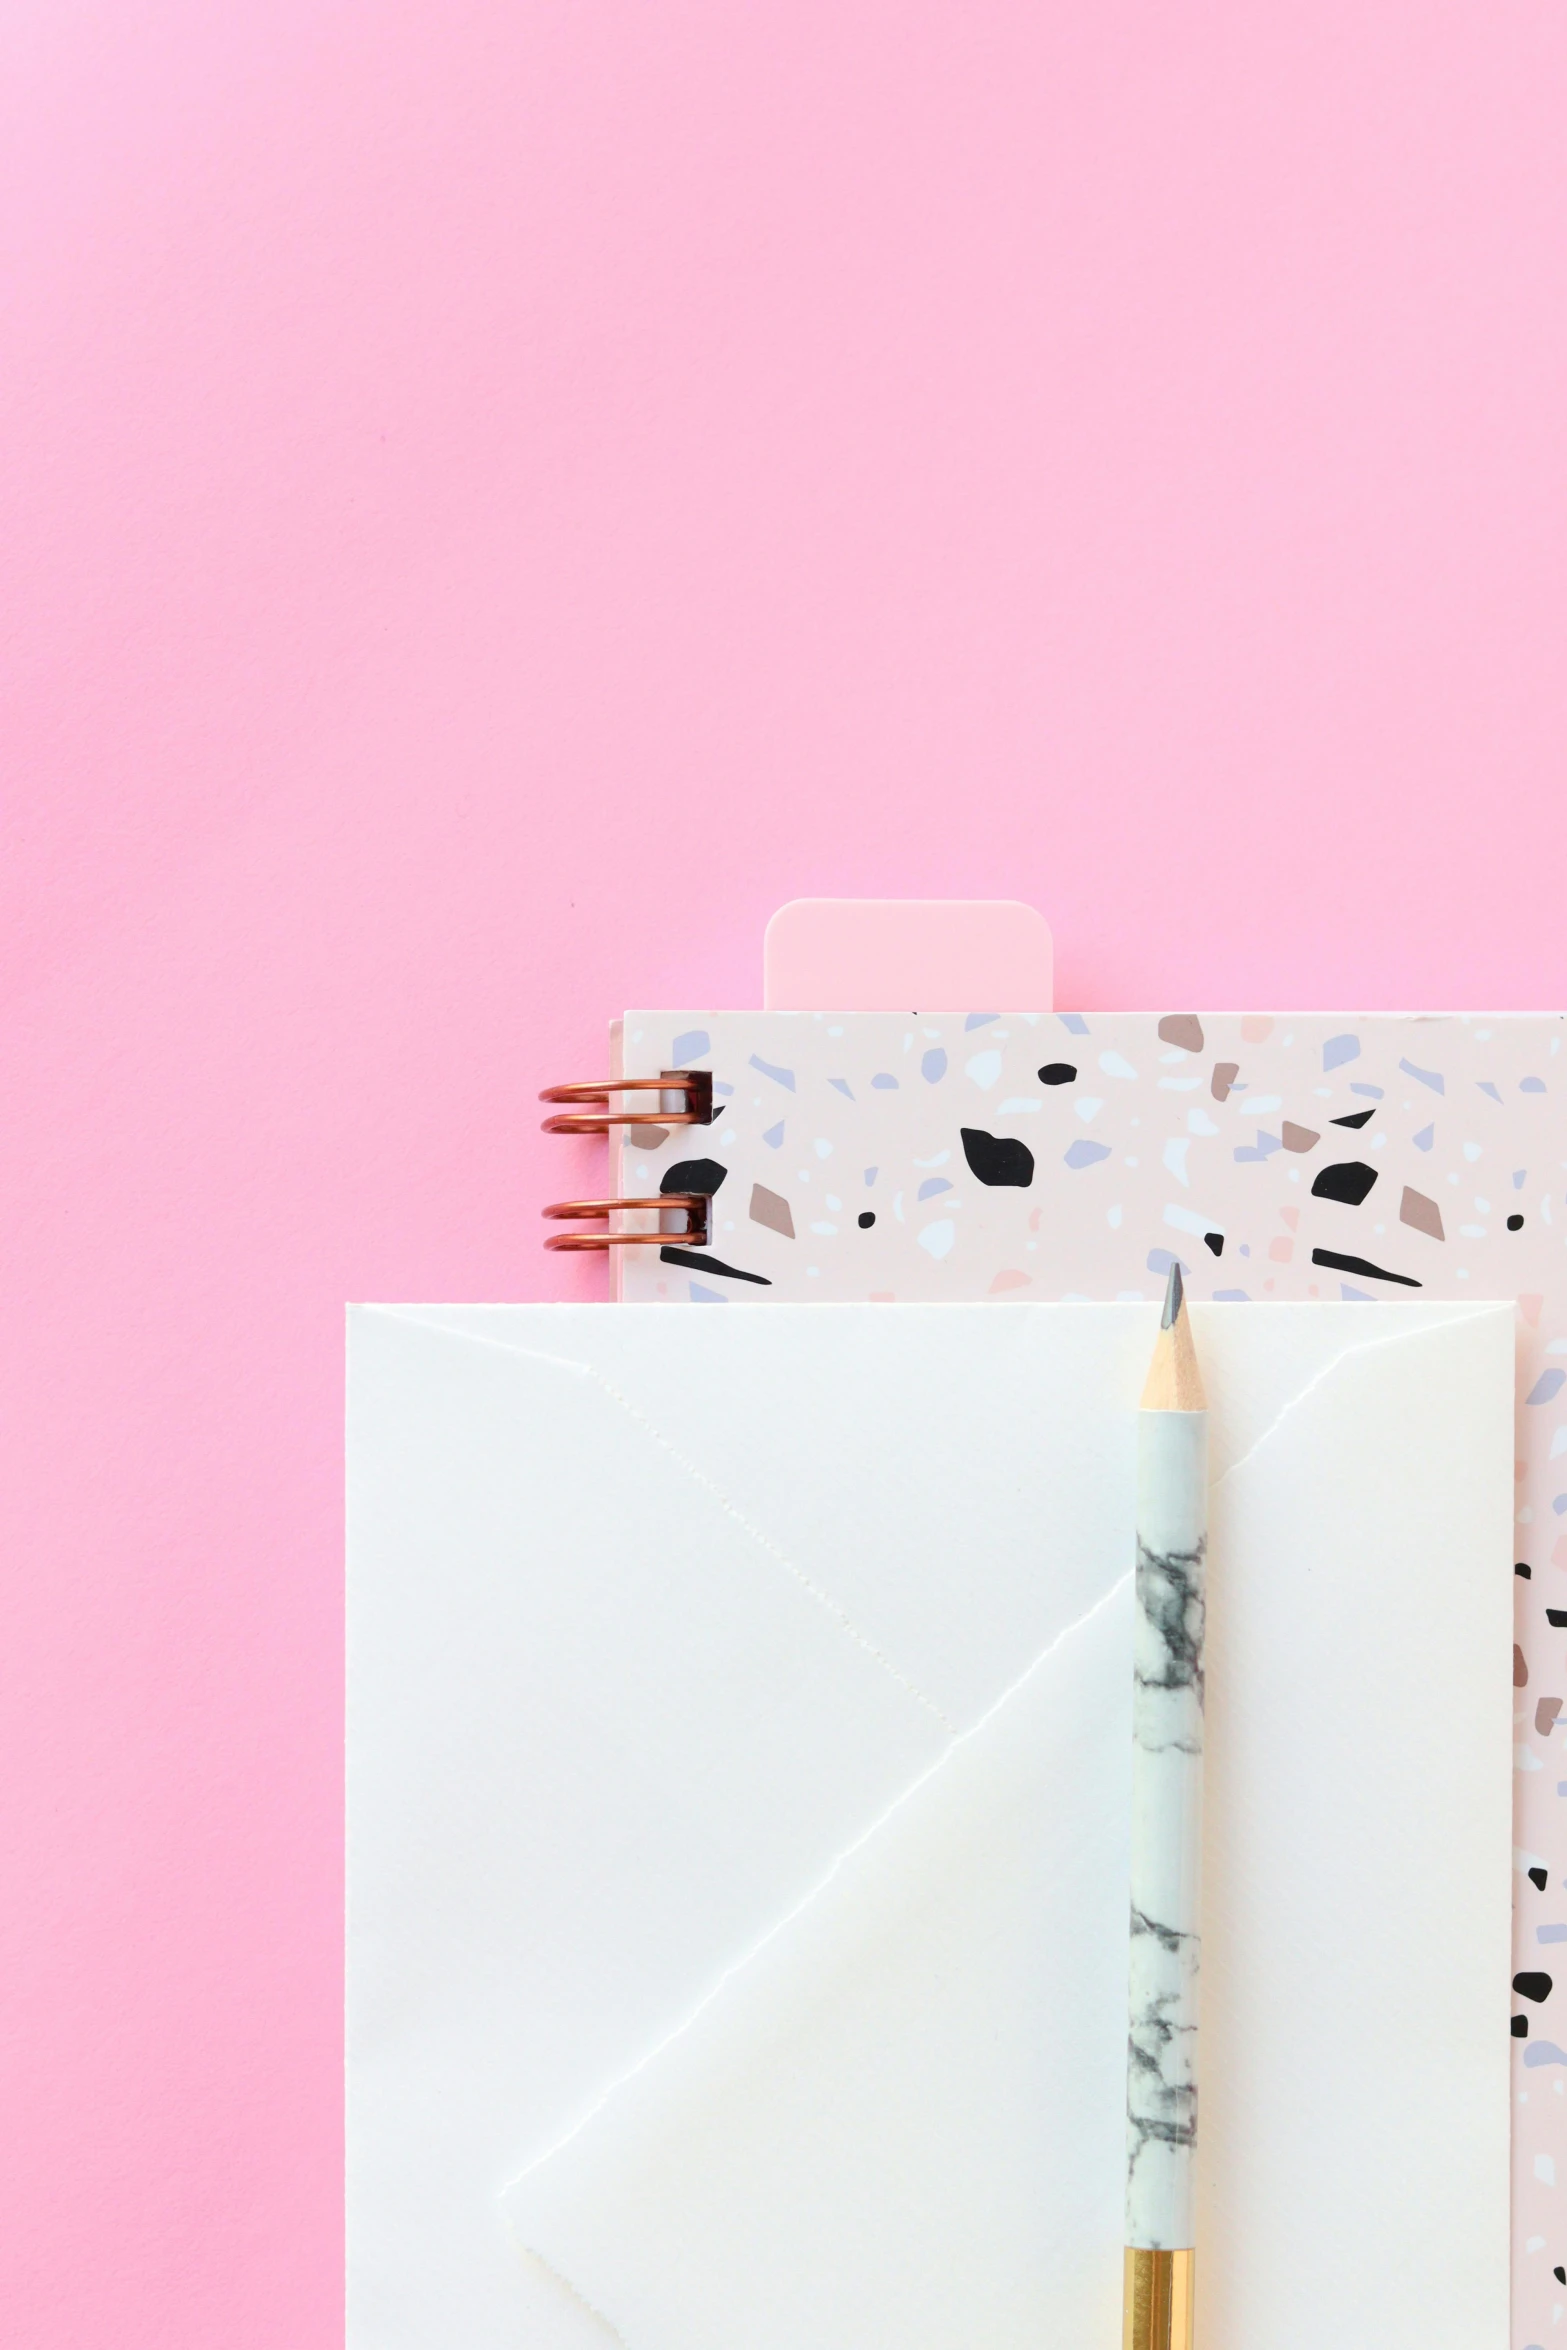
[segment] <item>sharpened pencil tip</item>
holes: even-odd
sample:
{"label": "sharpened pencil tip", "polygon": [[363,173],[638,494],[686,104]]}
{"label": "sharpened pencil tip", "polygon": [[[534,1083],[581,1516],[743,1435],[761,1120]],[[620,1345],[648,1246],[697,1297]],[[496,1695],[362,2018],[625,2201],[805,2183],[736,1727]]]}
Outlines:
{"label": "sharpened pencil tip", "polygon": [[1162,1411],[1202,1411],[1207,1409],[1201,1374],[1197,1359],[1191,1315],[1186,1306],[1182,1268],[1177,1261],[1170,1268],[1159,1333],[1141,1400],[1140,1409]]}

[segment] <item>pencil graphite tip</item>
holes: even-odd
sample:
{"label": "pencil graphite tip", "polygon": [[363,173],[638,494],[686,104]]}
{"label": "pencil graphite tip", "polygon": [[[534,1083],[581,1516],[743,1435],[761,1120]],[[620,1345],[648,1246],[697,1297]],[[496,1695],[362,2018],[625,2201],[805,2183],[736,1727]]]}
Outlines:
{"label": "pencil graphite tip", "polygon": [[1142,1410],[1190,1412],[1206,1411],[1206,1398],[1195,1348],[1192,1321],[1185,1302],[1183,1276],[1179,1264],[1171,1265],[1160,1328],[1141,1401]]}

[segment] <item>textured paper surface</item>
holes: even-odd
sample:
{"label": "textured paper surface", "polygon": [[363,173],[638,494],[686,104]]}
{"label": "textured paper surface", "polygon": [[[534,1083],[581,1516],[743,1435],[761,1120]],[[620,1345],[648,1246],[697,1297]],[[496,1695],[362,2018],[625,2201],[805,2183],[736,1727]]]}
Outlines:
{"label": "textured paper surface", "polygon": [[[943,2208],[954,2162],[969,2170],[988,2107],[993,2227],[969,2232],[997,2340],[1039,2313],[1041,2247],[1071,2242],[1071,2272],[1045,2288],[1096,2309],[1118,2238],[1120,2087],[1102,2118],[1097,2083],[1124,2033],[1124,1855],[1115,1843],[1125,1707],[1116,1592],[1130,1548],[1130,1415],[1154,1315],[1114,1309],[815,1309],[718,1318],[507,1308],[361,1312],[354,1318],[351,1446],[350,2338],[358,2350],[442,2343],[602,2346],[607,2307],[628,2341],[756,2339],[768,2259],[796,2258],[824,2300],[778,2304],[779,2339],[850,2340],[869,2287],[903,2310],[884,2257],[905,2224],[828,2193],[833,2160]],[[1260,1879],[1293,1921],[1305,1896],[1323,1989],[1277,2061],[1311,2050],[1312,2130],[1343,2119],[1343,2068],[1379,2047],[1396,1989],[1351,1927],[1362,1908],[1401,1955],[1408,1879],[1435,1905],[1466,1870],[1457,1949],[1421,2025],[1449,2074],[1442,2177],[1467,2194],[1468,2222],[1441,2251],[1452,2306],[1505,2308],[1505,2057],[1507,1714],[1466,1660],[1507,1638],[1510,1346],[1506,1314],[1414,1307],[1202,1316],[1224,1495],[1253,1480],[1292,1525],[1323,1516],[1321,1413],[1364,1448],[1331,1463],[1350,1520],[1324,1622],[1296,1615],[1291,1686],[1268,1685],[1264,1719],[1238,1709],[1217,1838],[1251,1839],[1268,1772],[1289,1759],[1289,1833]],[[832,2049],[798,2022],[810,1963],[850,2002],[886,1977],[891,2004],[852,2076],[784,2113],[758,2045],[788,2050],[784,2073],[825,2081]],[[975,1985],[1023,2032],[1038,2032],[1055,1963],[1071,2048],[995,2042],[991,2061],[1037,2087],[1042,2063],[1077,2086],[1042,2104],[967,2061]],[[1355,2127],[1380,2190],[1348,2215],[1385,2212],[1390,2152],[1424,2127],[1397,2079],[1370,2063]],[[1391,1845],[1340,1800],[1355,1726],[1394,1775],[1408,1818]],[[762,2198],[749,2142],[716,2110],[693,2132],[689,2083],[715,2062],[785,2170]],[[1072,2110],[1111,2150],[1107,2203],[1082,2159],[1057,2197],[1039,2121]],[[1418,1550],[1430,1654],[1416,1688],[1382,1662],[1411,1605],[1397,1528]],[[1217,2153],[1280,2084],[1239,2068],[1208,2132]],[[1237,2034],[1279,2033],[1272,1956],[1233,1995]],[[1098,1654],[1104,1688],[1076,1725],[1039,1694]],[[507,2250],[496,2197],[522,2171],[513,2218],[569,2286]],[[1075,1891],[1049,1932],[1049,1885],[1028,1872],[1056,1835]],[[943,1868],[885,1861],[912,1836],[911,1852],[973,1846],[961,1896]],[[895,2121],[900,2169],[864,2147],[921,2085],[924,2136]],[[877,1937],[911,1902],[932,1912],[890,1974]],[[1000,1792],[963,1828],[952,1806],[973,1773]],[[1070,1749],[1073,1801],[1042,1806],[1036,1791]],[[652,2237],[683,2252],[684,2298],[670,2297]],[[1494,1981],[1473,2043],[1478,1953]],[[1074,2219],[1002,2226],[1026,2202]],[[950,2282],[928,2299],[930,2325],[959,2307]],[[1435,1852],[1414,1832],[1438,1807],[1447,1818]],[[1316,1717],[1347,1686],[1334,1743]],[[1361,1644],[1348,1683],[1339,1651],[1347,1627]],[[858,2255],[833,2257],[851,2207]],[[899,2034],[896,1998],[930,2026]]]}

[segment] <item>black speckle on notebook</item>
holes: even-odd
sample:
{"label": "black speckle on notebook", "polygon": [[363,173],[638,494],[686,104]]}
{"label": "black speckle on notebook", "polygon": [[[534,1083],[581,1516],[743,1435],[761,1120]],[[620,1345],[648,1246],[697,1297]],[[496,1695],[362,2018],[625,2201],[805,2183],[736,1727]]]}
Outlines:
{"label": "black speckle on notebook", "polygon": [[1039,1068],[1037,1074],[1040,1082],[1048,1086],[1057,1086],[1074,1082],[1078,1073],[1076,1066],[1066,1062],[1053,1062]]}
{"label": "black speckle on notebook", "polygon": [[665,1263],[762,1286],[772,1286],[769,1277],[731,1266],[703,1252],[675,1246],[665,1246],[660,1249],[660,1260]]}
{"label": "black speckle on notebook", "polygon": [[1377,1171],[1364,1162],[1351,1161],[1329,1165],[1321,1170],[1312,1185],[1312,1196],[1335,1201],[1355,1207],[1361,1205],[1377,1181]]}
{"label": "black speckle on notebook", "polygon": [[1567,1610],[1556,1608],[1547,1607],[1546,1614],[1548,1623],[1553,1627],[1558,1629],[1567,1628]]}
{"label": "black speckle on notebook", "polygon": [[1520,2039],[1528,2037],[1529,2024],[1527,2016],[1521,2013],[1514,2015],[1511,2019],[1511,2033],[1514,2038]]}
{"label": "black speckle on notebook", "polygon": [[1514,1569],[1515,1575],[1527,1580],[1532,1578],[1532,1568],[1528,1562],[1517,1562]]}
{"label": "black speckle on notebook", "polygon": [[960,1128],[960,1136],[968,1166],[977,1179],[986,1186],[1025,1188],[1032,1184],[1035,1168],[1033,1152],[1020,1140],[1013,1137],[998,1137],[979,1129]]}
{"label": "black speckle on notebook", "polygon": [[1513,1979],[1513,1990],[1521,1996],[1537,2004],[1542,2002],[1550,1995],[1553,1985],[1553,1979],[1549,1973],[1541,1971],[1526,1971],[1515,1975]]}
{"label": "black speckle on notebook", "polygon": [[1323,1248],[1313,1248],[1312,1263],[1325,1267],[1415,1288],[1424,1286],[1419,1280],[1382,1268],[1363,1258]]}
{"label": "black speckle on notebook", "polygon": [[1567,2284],[1567,2267],[1556,2265],[1552,2272],[1558,2283]]}
{"label": "black speckle on notebook", "polygon": [[1222,1257],[1224,1242],[1224,1237],[1221,1233],[1210,1231],[1204,1234],[1205,1244],[1216,1258]]}
{"label": "black speckle on notebook", "polygon": [[675,1163],[663,1173],[660,1183],[660,1193],[692,1193],[710,1197],[717,1193],[726,1179],[728,1170],[722,1163],[710,1158],[696,1158]]}
{"label": "black speckle on notebook", "polygon": [[1336,1126],[1351,1129],[1362,1129],[1375,1115],[1374,1108],[1368,1108],[1333,1119],[1331,1123]]}
{"label": "black speckle on notebook", "polygon": [[875,1213],[871,1211],[863,1211],[858,1216],[857,1221],[860,1229],[868,1229],[875,1225],[876,1219]]}
{"label": "black speckle on notebook", "polygon": [[1547,1885],[1547,1870],[1542,1867],[1530,1867],[1527,1872],[1528,1878],[1538,1891],[1544,1892]]}
{"label": "black speckle on notebook", "polygon": [[1506,1218],[1506,1227],[1511,1233],[1522,1229],[1525,1219],[1521,1213],[1513,1213]]}

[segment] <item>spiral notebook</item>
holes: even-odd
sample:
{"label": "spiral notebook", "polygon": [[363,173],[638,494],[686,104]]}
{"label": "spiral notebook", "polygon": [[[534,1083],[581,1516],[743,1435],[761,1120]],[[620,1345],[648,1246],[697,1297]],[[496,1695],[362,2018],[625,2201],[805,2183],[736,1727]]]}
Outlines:
{"label": "spiral notebook", "polygon": [[[1517,1308],[1514,1712],[1516,1716],[1514,1997],[1497,2022],[1513,2042],[1514,2342],[1542,2344],[1567,2313],[1567,2230],[1557,2216],[1558,2170],[1567,2189],[1567,1984],[1558,1984],[1556,1943],[1567,1942],[1567,1779],[1559,1729],[1567,1683],[1567,1081],[1563,1014],[1110,1014],[978,1008],[937,1012],[834,1010],[812,981],[809,941],[766,1011],[629,1011],[611,1032],[616,1073],[691,1084],[640,1097],[650,1123],[613,1128],[611,1190],[643,1201],[686,1200],[679,1218],[645,1207],[612,1220],[649,1236],[613,1250],[613,1293],[627,1303],[714,1306],[800,1302],[1153,1300],[1177,1258],[1192,1297],[1221,1302],[1511,1299]],[[855,969],[838,941],[836,970]]]}

